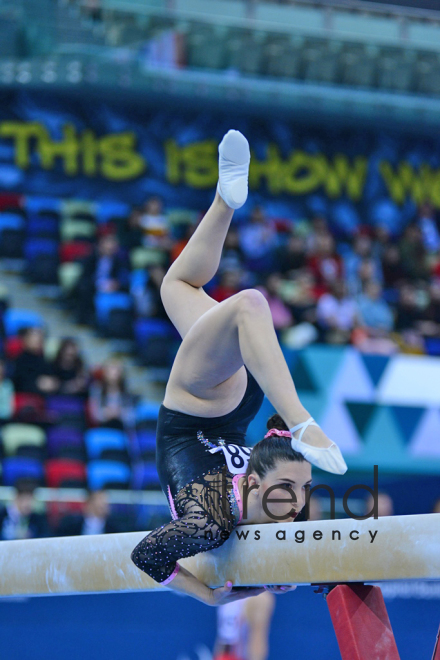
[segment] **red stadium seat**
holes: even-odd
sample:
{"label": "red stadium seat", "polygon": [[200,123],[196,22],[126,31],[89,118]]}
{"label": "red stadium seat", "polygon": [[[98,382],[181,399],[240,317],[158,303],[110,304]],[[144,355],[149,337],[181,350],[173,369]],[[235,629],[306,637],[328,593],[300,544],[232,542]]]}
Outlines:
{"label": "red stadium seat", "polygon": [[7,338],[5,342],[5,355],[7,360],[15,360],[22,351],[23,347],[22,340],[19,336],[12,336]]}
{"label": "red stadium seat", "polygon": [[26,420],[31,420],[35,422],[39,421],[43,422],[46,418],[45,411],[45,402],[44,398],[36,394],[26,393],[19,393],[21,392],[15,394],[15,410],[14,415],[15,419]]}
{"label": "red stadium seat", "polygon": [[6,193],[2,192],[0,195],[0,211],[7,210],[22,208],[24,199],[23,196],[15,193]]}
{"label": "red stadium seat", "polygon": [[86,465],[79,461],[68,459],[53,459],[46,462],[45,467],[47,485],[52,488],[67,487],[85,487],[87,484],[86,469]]}
{"label": "red stadium seat", "polygon": [[63,263],[75,261],[83,258],[89,255],[93,249],[93,245],[87,242],[74,241],[70,242],[67,242],[61,245],[60,246],[59,256],[60,258],[60,262]]}

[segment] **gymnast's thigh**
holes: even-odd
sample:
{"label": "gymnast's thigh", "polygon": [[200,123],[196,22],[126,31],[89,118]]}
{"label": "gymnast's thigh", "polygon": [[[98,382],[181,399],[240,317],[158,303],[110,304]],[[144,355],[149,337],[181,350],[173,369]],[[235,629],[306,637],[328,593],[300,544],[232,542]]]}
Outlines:
{"label": "gymnast's thigh", "polygon": [[238,405],[245,393],[247,384],[247,376],[240,349],[237,320],[237,309],[239,305],[241,293],[238,293],[205,312],[194,324],[185,336],[175,358],[167,387],[164,405],[189,414],[204,415],[207,411],[209,405],[210,416],[227,414]]}

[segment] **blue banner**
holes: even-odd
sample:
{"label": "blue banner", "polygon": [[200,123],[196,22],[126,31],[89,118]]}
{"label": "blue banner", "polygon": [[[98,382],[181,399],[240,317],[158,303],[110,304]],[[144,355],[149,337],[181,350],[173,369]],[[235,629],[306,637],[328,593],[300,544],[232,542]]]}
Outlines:
{"label": "blue banner", "polygon": [[142,203],[151,193],[163,196],[169,207],[207,208],[213,199],[217,177],[217,147],[224,133],[231,128],[239,129],[249,138],[252,154],[250,173],[250,202],[264,204],[268,213],[280,217],[301,218],[312,213],[326,214],[336,231],[351,234],[360,223],[383,224],[396,233],[413,215],[417,204],[429,199],[436,208],[440,208],[440,142],[439,138],[404,134],[393,130],[343,129],[331,124],[313,127],[266,116],[259,118],[218,110],[183,110],[164,102],[165,107],[152,106],[140,98],[137,102],[88,94],[79,95],[31,91],[8,91],[1,94],[0,115],[0,186],[3,190],[98,200],[119,200],[134,204]]}

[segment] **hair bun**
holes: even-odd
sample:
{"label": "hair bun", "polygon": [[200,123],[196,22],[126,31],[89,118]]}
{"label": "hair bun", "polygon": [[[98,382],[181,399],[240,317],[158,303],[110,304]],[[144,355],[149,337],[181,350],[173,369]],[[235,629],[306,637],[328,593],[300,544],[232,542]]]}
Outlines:
{"label": "hair bun", "polygon": [[290,430],[282,418],[277,412],[276,414],[272,415],[267,422],[267,430],[273,429],[274,428],[279,430],[288,431]]}

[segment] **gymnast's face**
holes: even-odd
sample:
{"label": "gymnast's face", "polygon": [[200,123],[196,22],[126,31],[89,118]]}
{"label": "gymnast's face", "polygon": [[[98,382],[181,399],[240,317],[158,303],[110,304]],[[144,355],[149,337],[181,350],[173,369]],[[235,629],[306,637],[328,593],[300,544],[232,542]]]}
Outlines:
{"label": "gymnast's face", "polygon": [[[254,517],[259,519],[254,522],[266,523],[275,522],[283,523],[292,522],[305,505],[306,487],[311,484],[311,464],[306,461],[302,462],[294,461],[278,461],[275,468],[271,470],[261,479],[257,473],[251,473],[248,478],[249,490],[248,496],[249,512]],[[257,488],[250,490],[252,486],[259,486]],[[282,500],[278,502],[270,500]],[[252,522],[248,519],[247,523]]]}

